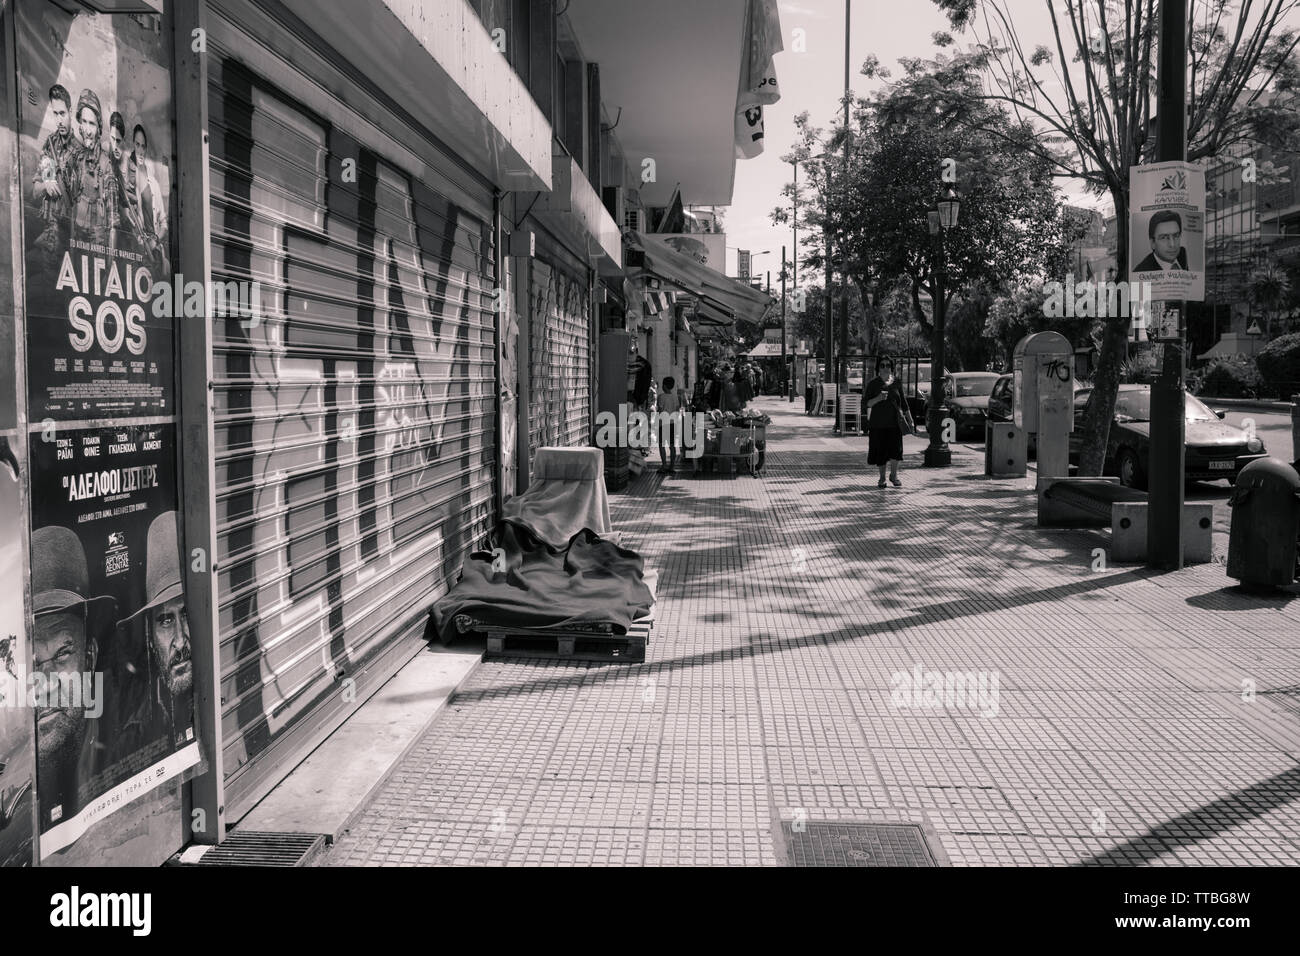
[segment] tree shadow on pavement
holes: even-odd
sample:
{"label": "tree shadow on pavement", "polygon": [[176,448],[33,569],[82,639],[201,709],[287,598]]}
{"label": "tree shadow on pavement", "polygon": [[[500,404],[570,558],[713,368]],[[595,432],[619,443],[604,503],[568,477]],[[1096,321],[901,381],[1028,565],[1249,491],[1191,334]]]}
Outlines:
{"label": "tree shadow on pavement", "polygon": [[1215,837],[1249,820],[1260,818],[1268,811],[1286,806],[1300,798],[1300,766],[1297,766],[1171,819],[1107,851],[1075,864],[1079,866],[1133,866],[1135,857],[1149,861],[1164,855],[1179,847],[1192,846]]}

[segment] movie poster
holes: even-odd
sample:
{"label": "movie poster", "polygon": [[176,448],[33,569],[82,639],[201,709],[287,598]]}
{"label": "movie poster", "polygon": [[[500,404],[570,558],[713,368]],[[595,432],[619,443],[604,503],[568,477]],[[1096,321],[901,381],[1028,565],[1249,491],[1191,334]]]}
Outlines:
{"label": "movie poster", "polygon": [[199,762],[199,752],[193,718],[191,656],[175,495],[175,428],[172,424],[126,425],[31,434],[31,462],[41,481],[32,485],[32,598],[35,624],[32,679],[37,721],[37,765],[42,858],[72,843],[97,820]]}
{"label": "movie poster", "polygon": [[[32,741],[33,713],[26,700],[24,678],[30,654],[25,624],[22,499],[19,455],[24,443],[19,428],[17,378],[8,371],[17,367],[11,247],[12,211],[9,188],[0,190],[0,866],[28,866],[32,863],[34,762]],[[15,132],[10,109],[0,110],[0,182],[10,184],[14,178],[13,153]],[[0,94],[11,104],[10,68],[4,48],[0,43]],[[7,5],[0,4],[0,29],[9,13]]]}
{"label": "movie poster", "polygon": [[171,157],[173,153],[170,60],[159,16],[71,14],[50,3],[25,3],[19,10],[17,51],[20,112],[20,172],[25,228],[29,417],[31,422],[111,419],[171,415],[174,410],[172,318],[156,318],[151,307],[155,284],[171,281]]}
{"label": "movie poster", "polygon": [[33,712],[27,701],[25,665],[28,657],[23,599],[22,527],[18,474],[8,461],[0,461],[0,554],[0,723],[0,866],[29,866],[32,859],[32,811],[34,764],[31,742]]}

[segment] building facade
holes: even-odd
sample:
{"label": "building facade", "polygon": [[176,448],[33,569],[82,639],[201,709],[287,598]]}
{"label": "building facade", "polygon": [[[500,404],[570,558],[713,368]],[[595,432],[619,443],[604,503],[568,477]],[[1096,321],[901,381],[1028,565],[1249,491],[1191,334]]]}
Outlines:
{"label": "building facade", "polygon": [[[774,11],[768,0],[723,0],[702,11],[682,0],[666,13],[588,0],[372,0],[320,3],[303,0],[13,0],[0,13],[6,39],[4,161],[6,249],[23,253],[0,269],[0,360],[17,371],[0,391],[3,608],[9,697],[52,673],[51,641],[72,633],[73,671],[104,682],[69,718],[46,698],[4,708],[0,731],[5,863],[157,865],[188,842],[214,843],[423,646],[429,606],[454,583],[466,554],[484,543],[507,497],[526,488],[537,448],[591,442],[601,323],[645,309],[647,271],[629,267],[622,228],[629,199],[664,202],[665,182],[693,202],[729,203],[735,162],[735,119],[755,10]],[[689,320],[668,300],[665,365],[691,377]],[[658,62],[690,21],[701,57],[682,57],[675,87],[657,81]],[[691,122],[672,122],[670,106],[696,88]],[[680,285],[699,286],[698,277],[667,269]]]}

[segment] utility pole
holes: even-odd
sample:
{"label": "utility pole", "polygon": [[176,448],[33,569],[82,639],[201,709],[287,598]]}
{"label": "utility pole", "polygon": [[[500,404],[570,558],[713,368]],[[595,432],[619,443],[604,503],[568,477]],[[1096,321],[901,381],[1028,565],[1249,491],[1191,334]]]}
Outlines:
{"label": "utility pole", "polygon": [[[849,155],[851,134],[850,127],[850,103],[852,98],[850,84],[850,0],[845,0],[845,20],[844,83],[844,117],[845,129],[843,167],[843,185],[847,190],[849,167]],[[847,249],[841,249],[842,266],[840,271],[842,279],[842,309],[839,356],[837,362],[837,381],[842,388],[847,391],[847,351],[849,312],[848,294]]]}
{"label": "utility pole", "polygon": [[782,249],[781,286],[781,355],[780,378],[782,390],[786,390],[786,383],[789,377],[786,370],[786,256],[786,248],[783,244]]}
{"label": "utility pole", "polygon": [[[797,265],[798,259],[798,222],[797,218],[798,200],[798,169],[799,161],[797,156],[792,163],[794,182],[792,202],[793,244],[793,282],[794,294],[798,297]],[[794,362],[791,362],[789,370],[787,388],[789,404],[794,402]],[[786,325],[783,319],[782,339],[783,343],[783,354],[785,347],[785,329]]]}
{"label": "utility pole", "polygon": [[797,218],[798,198],[798,159],[796,158],[792,163],[794,177],[793,210],[792,220],[793,226],[793,276],[792,281],[793,289],[797,294],[798,288],[797,266],[798,262],[798,222]]}
{"label": "utility pole", "polygon": [[826,253],[826,274],[824,332],[824,347],[825,371],[822,380],[823,384],[833,379],[835,373],[834,338],[834,308],[832,252],[829,201],[829,187],[830,181],[828,164],[827,174],[828,198],[825,229]]}
{"label": "utility pole", "polygon": [[[1178,571],[1183,565],[1182,515],[1184,501],[1185,459],[1184,341],[1164,342],[1163,368],[1151,390],[1151,414],[1147,550],[1149,567]],[[1157,78],[1157,162],[1186,161],[1187,0],[1160,0],[1159,43]],[[1164,307],[1177,306],[1185,324],[1186,302],[1164,303]]]}

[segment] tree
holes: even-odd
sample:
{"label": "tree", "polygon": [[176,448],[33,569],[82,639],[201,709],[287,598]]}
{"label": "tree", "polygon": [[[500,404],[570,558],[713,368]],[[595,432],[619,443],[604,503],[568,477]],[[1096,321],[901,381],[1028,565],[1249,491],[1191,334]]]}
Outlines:
{"label": "tree", "polygon": [[[825,305],[826,298],[824,285],[806,285],[799,290],[803,293],[804,311],[793,314],[792,335],[795,340],[802,338],[811,341],[813,353],[821,355],[824,349]],[[852,288],[846,289],[841,281],[835,281],[832,285],[832,299],[835,305],[837,323],[840,319],[840,309],[843,298],[847,293],[849,304],[849,334],[850,344],[863,341],[867,324],[861,300]]]}
{"label": "tree", "polygon": [[806,285],[801,290],[804,294],[804,310],[795,314],[792,324],[792,336],[795,340],[806,339],[811,343],[813,353],[821,356],[823,340],[825,316],[825,303],[824,288],[819,285]]}
{"label": "tree", "polygon": [[[984,345],[981,340],[988,295],[1045,274],[1048,255],[1059,250],[1061,207],[1052,179],[1053,168],[1028,148],[1035,131],[1028,123],[1012,121],[1002,108],[973,99],[959,103],[959,116],[979,116],[988,130],[973,134],[945,110],[954,100],[938,87],[934,71],[920,60],[906,60],[902,77],[871,99],[856,101],[849,161],[843,159],[844,127],[835,127],[828,141],[801,116],[796,119],[799,140],[788,158],[797,158],[807,172],[800,184],[799,211],[805,269],[823,269],[827,234],[834,250],[836,271],[848,277],[850,293],[861,301],[864,352],[878,352],[889,321],[883,304],[901,281],[910,299],[911,314],[900,326],[917,325],[919,342],[930,338],[933,326],[923,300],[936,298],[941,261],[927,218],[946,178],[960,191],[961,210],[958,228],[945,235],[942,261],[946,290],[965,290],[974,310],[958,315],[957,346],[964,360],[982,368]],[[875,77],[889,75],[870,57],[862,71]],[[773,212],[774,222],[790,222],[789,202]]]}
{"label": "tree", "polygon": [[[933,0],[957,31],[971,30],[975,41],[968,50],[935,64],[939,87],[961,102],[973,97],[1004,105],[1039,128],[1032,149],[1061,176],[1077,179],[1097,195],[1109,194],[1117,217],[1119,278],[1127,277],[1128,170],[1154,156],[1154,56],[1158,31],[1157,0],[1044,0],[1053,33],[1051,45],[1023,43],[1007,0]],[[1233,146],[1260,143],[1282,151],[1300,148],[1300,112],[1297,108],[1300,68],[1296,53],[1300,32],[1286,24],[1300,5],[1296,0],[1236,3],[1226,0],[1189,0],[1189,62],[1187,144],[1189,161],[1223,155]],[[1098,475],[1103,463],[1129,325],[1127,317],[1106,321],[1092,402],[1083,424],[1079,474]],[[983,128],[979,115],[959,115],[959,121],[973,130]]]}
{"label": "tree", "polygon": [[1276,262],[1269,261],[1251,274],[1247,284],[1247,298],[1253,308],[1258,310],[1264,318],[1263,331],[1265,340],[1271,339],[1275,324],[1290,307],[1293,301],[1292,288],[1289,276]]}
{"label": "tree", "polygon": [[991,359],[989,344],[986,334],[986,322],[993,299],[990,293],[977,289],[969,292],[955,309],[950,310],[947,316],[945,364],[950,371],[983,371]]}
{"label": "tree", "polygon": [[1101,320],[1090,317],[1047,316],[1044,306],[1045,296],[1040,288],[1022,287],[993,300],[988,310],[984,331],[985,336],[995,342],[1003,365],[1010,365],[1015,345],[1026,335],[1046,331],[1061,332],[1075,349],[1094,347],[1100,340],[1102,329]]}

